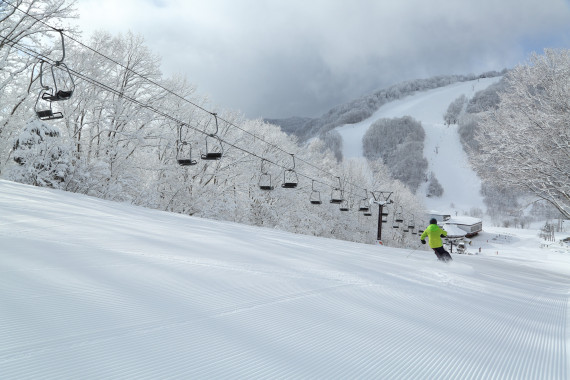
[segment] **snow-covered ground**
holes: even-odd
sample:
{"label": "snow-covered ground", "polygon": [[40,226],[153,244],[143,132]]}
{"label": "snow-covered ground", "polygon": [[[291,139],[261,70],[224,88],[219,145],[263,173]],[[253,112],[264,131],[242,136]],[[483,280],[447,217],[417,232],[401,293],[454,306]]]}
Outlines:
{"label": "snow-covered ground", "polygon": [[13,379],[228,378],[411,379],[570,379],[570,250],[557,243],[543,249],[536,230],[486,229],[467,249],[480,255],[455,255],[452,264],[439,263],[424,245],[414,251],[351,243],[172,214],[56,191],[0,181],[0,379]]}
{"label": "snow-covered ground", "polygon": [[[428,160],[428,169],[426,174],[432,171],[444,189],[445,195],[440,198],[425,198],[426,209],[450,213],[455,211],[459,213],[468,212],[473,208],[485,209],[482,196],[479,194],[481,182],[468,164],[467,157],[460,142],[456,126],[445,126],[443,116],[451,102],[463,94],[469,99],[477,92],[500,80],[500,76],[495,78],[484,78],[472,81],[460,82],[447,86],[417,93],[386,104],[381,107],[369,118],[358,123],[345,125],[337,128],[343,139],[343,154],[345,158],[362,157],[362,137],[371,125],[378,119],[410,116],[421,122],[426,134],[424,145],[424,155]],[[418,194],[426,195],[425,188],[420,188]]]}

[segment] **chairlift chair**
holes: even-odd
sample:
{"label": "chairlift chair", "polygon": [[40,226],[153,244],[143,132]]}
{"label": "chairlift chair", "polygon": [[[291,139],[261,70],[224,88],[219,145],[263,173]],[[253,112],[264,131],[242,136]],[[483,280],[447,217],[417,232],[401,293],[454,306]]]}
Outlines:
{"label": "chairlift chair", "polygon": [[281,186],[284,188],[296,188],[298,184],[298,178],[297,174],[295,170],[295,159],[294,154],[291,154],[293,165],[291,169],[288,169],[284,170],[283,175],[283,182]]}
{"label": "chairlift chair", "polygon": [[399,210],[395,215],[395,222],[399,223],[403,223],[404,222],[404,218],[403,213],[401,205]]}
{"label": "chairlift chair", "polygon": [[[51,65],[51,74],[52,80],[54,87],[54,92],[50,93],[46,92],[42,94],[42,99],[52,102],[55,101],[63,101],[68,100],[71,98],[75,88],[75,84],[67,66],[62,62],[56,62],[55,66]],[[58,67],[66,73],[66,78],[61,78],[60,76],[56,76],[54,69],[54,67]],[[42,70],[43,60],[40,69],[40,83],[44,88],[43,81],[43,75]],[[65,86],[63,90],[62,85]]]}
{"label": "chairlift chair", "polygon": [[298,184],[298,177],[296,172],[292,169],[288,169],[284,171],[284,177],[283,182],[281,186],[284,188],[296,188]]}
{"label": "chairlift chair", "polygon": [[[205,140],[206,144],[205,153],[201,153],[201,160],[218,160],[222,158],[223,154],[223,147],[219,137],[214,134],[212,135],[208,135]],[[217,144],[210,143],[210,147],[208,147],[208,139],[217,141]]]}
{"label": "chairlift chair", "polygon": [[343,200],[339,207],[340,211],[349,211],[349,209],[348,200]]}
{"label": "chairlift chair", "polygon": [[177,143],[177,152],[176,157],[177,161],[180,166],[187,166],[196,165],[197,161],[192,158],[191,144],[186,141],[182,141],[178,140]]}
{"label": "chairlift chair", "polygon": [[331,192],[331,196],[330,203],[335,204],[340,204],[344,201],[342,192],[343,191],[338,188],[334,188]]}
{"label": "chairlift chair", "polygon": [[262,159],[261,164],[261,172],[258,183],[260,189],[262,190],[271,191],[269,190],[274,190],[274,186],[272,184],[272,180],[271,176],[267,171],[264,166],[265,159]]}
{"label": "chairlift chair", "polygon": [[320,193],[319,191],[314,188],[314,179],[312,182],[312,189],[310,197],[310,203],[313,204],[319,205],[322,204]]}
{"label": "chairlift chair", "polygon": [[[425,231],[421,226],[418,230],[418,233],[421,234]],[[422,219],[420,222],[420,226],[421,225],[423,226],[425,223]]]}
{"label": "chairlift chair", "polygon": [[271,175],[267,173],[262,173],[260,175],[258,184],[260,189],[262,190],[271,191],[269,190],[274,190],[274,186],[272,186]]}
{"label": "chairlift chair", "polygon": [[359,211],[361,211],[365,212],[370,210],[369,204],[367,199],[364,199],[360,201],[359,207]]}
{"label": "chairlift chair", "polygon": [[62,112],[53,112],[52,106],[51,102],[48,102],[49,106],[48,108],[44,107],[40,107],[40,99],[43,99],[43,95],[47,90],[43,90],[39,94],[35,104],[35,111],[38,118],[43,121],[61,119],[64,117]]}
{"label": "chairlift chair", "polygon": [[332,189],[330,203],[336,204],[340,204],[344,201],[343,194],[340,177],[337,177],[339,182],[339,186],[335,188]]}
{"label": "chairlift chair", "polygon": [[[216,113],[211,113],[215,120],[215,124],[216,128],[215,133],[209,134],[205,137],[205,153],[201,153],[201,160],[219,160],[223,155],[223,147],[222,143],[220,139],[217,135],[219,129],[217,115]],[[208,140],[216,142],[214,143],[216,144],[210,143],[210,149],[208,146]]]}
{"label": "chairlift chair", "polygon": [[365,212],[369,212],[370,208],[369,202],[366,196],[367,194],[367,190],[365,190],[365,197],[360,201],[359,206],[359,211]]}
{"label": "chairlift chair", "polygon": [[393,220],[392,227],[395,229],[399,228],[399,222],[397,221],[395,216],[394,215]]}
{"label": "chairlift chair", "polygon": [[313,204],[319,205],[322,204],[321,198],[320,196],[320,192],[314,190],[311,192],[310,199],[310,203]]}
{"label": "chairlift chair", "polygon": [[[58,32],[60,33],[62,49],[62,56],[60,60],[56,60],[54,65],[50,65],[51,75],[51,79],[53,86],[53,92],[46,92],[42,94],[42,99],[50,102],[70,100],[75,89],[75,83],[68,67],[64,62],[65,56],[65,45],[64,41],[63,30],[59,28]],[[44,65],[45,61],[41,60],[40,65],[40,72],[39,77],[42,88],[47,89],[51,87],[44,83]],[[56,76],[56,67],[59,71]]]}
{"label": "chairlift chair", "polygon": [[415,228],[415,216],[411,213],[409,213],[410,218],[408,220],[408,227],[411,231],[412,230]]}

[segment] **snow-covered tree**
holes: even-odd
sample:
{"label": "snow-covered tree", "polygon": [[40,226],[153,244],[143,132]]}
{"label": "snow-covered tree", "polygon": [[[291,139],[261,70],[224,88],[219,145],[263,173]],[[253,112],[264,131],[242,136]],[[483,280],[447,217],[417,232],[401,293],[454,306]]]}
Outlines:
{"label": "snow-covered tree", "polygon": [[32,77],[31,72],[33,66],[37,64],[39,60],[34,54],[56,59],[61,58],[61,41],[59,33],[48,27],[47,25],[65,29],[67,33],[74,33],[73,29],[67,25],[67,20],[73,17],[75,0],[44,1],[38,0],[4,0],[0,5],[0,62],[0,170],[8,161],[8,156],[12,148],[13,139],[17,137],[24,123],[31,115],[30,110],[36,100],[38,92],[29,92],[28,88],[32,83],[37,81],[37,73]]}
{"label": "snow-covered tree", "polygon": [[18,182],[25,183],[37,186],[56,188],[61,188],[62,184],[71,170],[72,164],[71,160],[70,147],[62,140],[58,129],[54,128],[40,120],[34,119],[27,124],[15,141],[12,157],[16,164],[9,167],[8,172],[8,178]]}
{"label": "snow-covered tree", "polygon": [[381,158],[390,171],[393,177],[403,182],[410,187],[411,190],[415,192],[425,177],[425,171],[427,168],[427,161],[423,156],[423,149],[425,136],[425,132],[420,122],[409,116],[405,116],[400,118],[386,119],[381,119],[372,124],[363,137],[363,156],[370,160]]}
{"label": "snow-covered tree", "polygon": [[430,197],[441,197],[443,194],[444,190],[443,188],[437,179],[433,172],[431,172],[429,176],[429,181],[427,191],[427,196]]}
{"label": "snow-covered tree", "polygon": [[326,148],[331,150],[335,155],[336,158],[339,162],[343,160],[342,148],[343,146],[343,140],[340,134],[336,130],[332,130],[325,133],[321,134],[320,138],[325,144]]}
{"label": "snow-covered tree", "polygon": [[467,97],[463,94],[457,98],[449,105],[447,110],[444,116],[444,120],[447,125],[456,124],[458,121],[459,117],[462,112],[467,101]]}
{"label": "snow-covered tree", "polygon": [[481,152],[476,164],[480,175],[504,187],[524,190],[554,205],[566,217],[570,219],[570,50],[546,49],[543,55],[533,54],[527,64],[516,66],[506,77],[507,89],[499,94],[501,100],[498,108],[487,113],[481,121],[477,137]]}

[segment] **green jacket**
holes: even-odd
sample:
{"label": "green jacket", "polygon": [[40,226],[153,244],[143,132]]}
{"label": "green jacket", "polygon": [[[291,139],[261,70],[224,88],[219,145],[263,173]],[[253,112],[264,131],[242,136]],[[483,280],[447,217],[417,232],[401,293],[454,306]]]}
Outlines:
{"label": "green jacket", "polygon": [[434,248],[442,247],[443,243],[440,235],[446,236],[447,232],[439,227],[437,224],[430,224],[421,235],[421,240],[425,240],[426,236],[428,237],[429,241],[429,247]]}

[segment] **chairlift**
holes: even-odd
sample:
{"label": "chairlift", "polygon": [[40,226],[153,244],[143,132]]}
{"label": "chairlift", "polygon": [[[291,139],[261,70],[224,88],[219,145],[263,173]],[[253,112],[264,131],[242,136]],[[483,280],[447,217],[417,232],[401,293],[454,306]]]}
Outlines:
{"label": "chairlift", "polygon": [[367,195],[367,191],[365,188],[365,197],[360,201],[359,206],[359,211],[365,212],[369,212],[370,208],[369,201],[366,196]]}
{"label": "chairlift", "polygon": [[274,186],[272,186],[271,181],[272,183],[271,176],[271,175],[267,173],[260,174],[258,185],[261,190],[271,191],[269,190],[274,190]]}
{"label": "chairlift", "polygon": [[[223,148],[222,143],[220,139],[217,135],[219,129],[218,124],[217,115],[216,113],[212,113],[215,119],[216,131],[212,134],[207,135],[205,139],[205,153],[201,153],[201,160],[219,160],[223,155]],[[208,147],[208,142],[210,139],[210,147]]]}
{"label": "chairlift", "polygon": [[298,184],[298,178],[297,174],[295,170],[295,161],[294,156],[295,155],[291,154],[293,161],[293,167],[292,169],[288,169],[283,172],[283,182],[281,186],[284,188],[296,188]]}
{"label": "chairlift", "polygon": [[[51,64],[51,73],[52,81],[54,88],[54,92],[43,92],[42,99],[52,102],[57,101],[63,101],[68,100],[71,98],[75,88],[75,84],[67,66],[61,62],[56,62],[55,66]],[[66,72],[66,78],[62,78],[61,76],[55,74],[54,67],[59,67],[62,71]],[[49,86],[45,86],[43,82],[43,70],[40,65],[40,83],[44,89]],[[42,63],[43,66],[43,60]]]}
{"label": "chairlift", "polygon": [[[40,85],[45,89],[53,89],[53,92],[44,92],[42,95],[42,99],[50,102],[57,101],[64,101],[70,99],[75,89],[75,83],[68,67],[64,62],[65,56],[65,45],[64,41],[63,30],[59,29],[58,31],[61,37],[62,55],[62,59],[55,61],[55,65],[50,65],[52,87],[43,82],[47,78],[44,78],[45,71],[43,65],[45,62],[42,60],[40,64],[40,75],[39,73]],[[57,75],[55,68],[59,70]]]}
{"label": "chairlift", "polygon": [[333,188],[331,192],[331,196],[330,203],[335,204],[341,204],[344,200],[343,196],[343,192],[341,188],[341,184],[340,177],[337,177],[339,182],[339,187],[337,188]]}
{"label": "chairlift", "polygon": [[[421,234],[425,231],[424,229],[420,227],[418,230],[418,233]],[[421,225],[423,226],[425,223],[425,221],[421,220],[420,222],[420,226]]]}
{"label": "chairlift", "polygon": [[177,152],[176,157],[177,161],[180,166],[190,166],[198,164],[196,160],[192,159],[192,155],[191,144],[186,141],[182,141],[178,140],[177,143]]}
{"label": "chairlift", "polygon": [[395,215],[395,222],[399,223],[403,223],[404,221],[403,213],[402,208],[400,205],[400,209]]}
{"label": "chairlift", "polygon": [[412,217],[408,220],[408,227],[411,231],[412,230],[415,228],[415,219],[414,214],[410,213],[408,214]]}
{"label": "chairlift", "polygon": [[274,190],[274,186],[272,185],[272,181],[271,176],[264,168],[264,164],[265,160],[261,160],[261,172],[258,183],[260,189],[262,190],[271,191],[269,190]]}
{"label": "chairlift", "polygon": [[310,197],[310,203],[313,204],[319,205],[322,204],[320,193],[319,191],[314,188],[314,179],[312,182],[312,191]]}
{"label": "chairlift", "polygon": [[187,166],[196,165],[197,161],[192,158],[192,151],[191,144],[183,139],[182,133],[182,129],[183,125],[178,126],[178,139],[176,142],[176,157],[177,163],[181,166]]}
{"label": "chairlift", "polygon": [[339,207],[340,211],[346,212],[344,211],[349,211],[349,209],[348,200],[343,200],[340,205]]}
{"label": "chairlift", "polygon": [[396,218],[395,215],[393,218],[392,227],[395,229],[399,228],[399,223]]}
{"label": "chairlift", "polygon": [[43,121],[54,120],[63,118],[62,112],[53,112],[52,106],[51,102],[47,102],[49,107],[41,107],[39,103],[46,103],[39,100],[44,98],[43,97],[45,90],[40,92],[36,101],[35,106],[35,111],[38,118]]}
{"label": "chairlift", "polygon": [[284,171],[284,178],[283,182],[281,186],[284,188],[296,188],[298,184],[298,177],[296,172],[292,169],[288,169]]}

